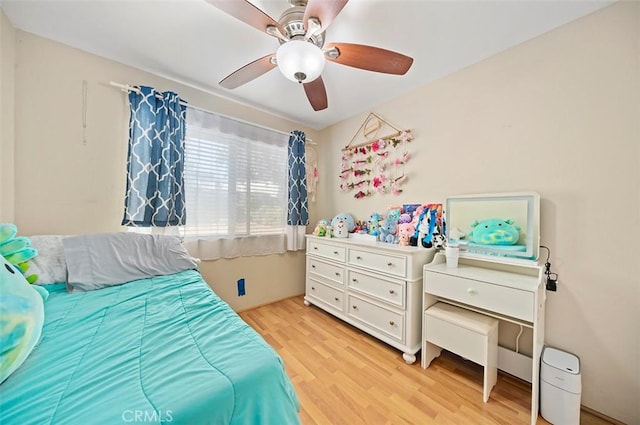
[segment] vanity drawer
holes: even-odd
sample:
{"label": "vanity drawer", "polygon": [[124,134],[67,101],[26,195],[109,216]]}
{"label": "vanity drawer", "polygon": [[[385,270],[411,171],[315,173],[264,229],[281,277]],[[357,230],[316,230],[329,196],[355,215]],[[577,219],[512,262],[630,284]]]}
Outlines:
{"label": "vanity drawer", "polygon": [[380,253],[375,253],[367,251],[355,249],[350,249],[348,255],[348,260],[349,264],[361,267],[379,271],[389,274],[401,277],[406,277],[407,258],[403,256],[397,256]]}
{"label": "vanity drawer", "polygon": [[323,262],[318,260],[314,258],[308,258],[308,263],[307,268],[314,278],[319,278],[328,280],[332,283],[339,285],[344,285],[344,268],[340,266]]}
{"label": "vanity drawer", "polygon": [[348,274],[347,284],[350,289],[355,291],[362,292],[370,296],[392,304],[402,308],[405,306],[405,282],[389,280],[350,270],[349,269]]}
{"label": "vanity drawer", "polygon": [[381,307],[366,300],[350,294],[348,298],[347,314],[351,317],[367,325],[375,330],[391,337],[400,342],[404,343],[404,313],[400,313],[386,308]]}
{"label": "vanity drawer", "polygon": [[312,239],[309,243],[309,249],[308,254],[311,254],[323,257],[328,258],[341,262],[346,262],[346,248],[342,246],[336,246],[328,244],[323,243]]}
{"label": "vanity drawer", "polygon": [[425,292],[441,297],[505,315],[528,321],[533,323],[535,305],[533,292],[526,291],[450,275],[427,271],[424,280]]}
{"label": "vanity drawer", "polygon": [[307,280],[306,296],[319,301],[321,303],[342,313],[344,309],[344,293],[337,289],[312,279]]}

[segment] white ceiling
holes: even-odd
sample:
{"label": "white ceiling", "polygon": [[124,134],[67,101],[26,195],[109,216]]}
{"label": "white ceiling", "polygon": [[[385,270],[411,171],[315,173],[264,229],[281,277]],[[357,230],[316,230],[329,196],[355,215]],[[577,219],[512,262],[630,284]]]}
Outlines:
{"label": "white ceiling", "polygon": [[[288,80],[276,69],[234,90],[223,89],[216,83],[238,68],[277,49],[277,40],[225,14],[202,0],[115,0],[107,1],[85,0],[0,0],[0,5],[9,19],[17,28],[187,84],[270,112],[319,130],[355,114],[371,111],[377,105],[548,31],[612,3],[612,0],[531,0],[470,1],[450,0],[351,0],[327,29],[326,42],[347,42],[370,45],[400,52],[414,58],[414,65],[405,76],[385,75],[328,62],[323,73],[329,105],[325,111],[313,112],[302,87]],[[255,4],[276,20],[289,5],[287,0],[252,0]],[[128,84],[145,84],[140,81],[121,81]]]}

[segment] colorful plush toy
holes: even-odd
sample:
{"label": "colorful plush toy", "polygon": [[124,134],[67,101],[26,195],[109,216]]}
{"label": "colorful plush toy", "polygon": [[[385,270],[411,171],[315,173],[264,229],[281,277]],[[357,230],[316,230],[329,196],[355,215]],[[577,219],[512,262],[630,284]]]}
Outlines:
{"label": "colorful plush toy", "polygon": [[379,230],[381,222],[384,218],[378,213],[374,213],[372,214],[371,214],[368,220],[368,224],[369,234],[377,237],[379,234]]}
{"label": "colorful plush toy", "polygon": [[355,221],[352,215],[342,212],[344,213],[340,213],[333,218],[331,222],[331,225],[334,229],[335,231],[336,226],[340,220],[344,222],[345,222],[347,229],[348,232],[352,232],[355,226]]}
{"label": "colorful plush toy", "polygon": [[412,222],[412,218],[410,214],[406,213],[402,213],[398,221],[399,224],[408,223]]}
{"label": "colorful plush toy", "polygon": [[356,224],[353,230],[354,233],[364,234],[368,234],[368,226],[366,221],[356,220]]}
{"label": "colorful plush toy", "polygon": [[404,223],[400,223],[398,226],[398,244],[404,246],[408,246],[411,238],[415,232],[415,228],[413,224],[409,222]]}
{"label": "colorful plush toy", "polygon": [[[25,237],[16,237],[17,233],[17,228],[14,224],[4,223],[0,225],[0,255],[6,259],[10,263],[17,267],[24,276],[29,267],[28,262],[37,255],[37,250],[31,247],[31,243],[29,239]],[[34,283],[37,279],[37,275],[30,275],[25,277],[29,283]]]}
{"label": "colorful plush toy", "polygon": [[425,205],[420,205],[414,212],[414,217],[412,223],[414,226],[414,235],[410,236],[409,246],[417,246],[419,238],[419,232],[420,226],[425,217],[429,210]]}
{"label": "colorful plush toy", "polygon": [[401,213],[401,208],[396,207],[396,208],[390,208],[387,214],[387,218],[389,218],[397,224],[400,219]]}
{"label": "colorful plush toy", "polygon": [[436,228],[437,216],[437,210],[433,209],[428,209],[425,216],[418,227],[419,236],[418,238],[422,246],[426,248],[433,248],[433,235]]}
{"label": "colorful plush toy", "polygon": [[337,238],[347,238],[349,234],[346,222],[342,220],[338,220],[334,226],[332,226],[333,228],[333,236]]}
{"label": "colorful plush toy", "polygon": [[382,223],[379,230],[380,231],[379,240],[383,242],[395,244],[398,243],[397,228],[397,220],[394,215],[388,215]]}
{"label": "colorful plush toy", "polygon": [[44,322],[44,301],[49,293],[42,287],[29,284],[19,269],[4,258],[0,256],[0,318],[0,376],[0,384],[20,366],[31,352],[39,340]]}
{"label": "colorful plush toy", "polygon": [[515,226],[513,221],[509,219],[505,220],[503,219],[493,218],[477,222],[479,221],[475,221],[471,224],[472,229],[468,234],[469,240],[478,244],[489,245],[513,245],[518,243],[520,226]]}
{"label": "colorful plush toy", "polygon": [[315,228],[314,227],[313,235],[317,236],[321,236],[321,237],[326,235],[327,227],[328,225],[329,227],[329,221],[326,219],[321,219],[317,224]]}
{"label": "colorful plush toy", "polygon": [[432,247],[436,249],[441,249],[445,247],[446,243],[446,238],[440,231],[438,226],[436,226],[432,235]]}

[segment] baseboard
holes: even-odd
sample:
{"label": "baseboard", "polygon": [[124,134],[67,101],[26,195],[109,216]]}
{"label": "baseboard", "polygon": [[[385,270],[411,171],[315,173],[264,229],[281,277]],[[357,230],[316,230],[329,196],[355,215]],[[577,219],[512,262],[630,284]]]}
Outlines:
{"label": "baseboard", "polygon": [[581,409],[582,411],[603,421],[609,423],[613,425],[626,425],[626,424],[622,422],[608,416],[602,413],[590,408],[583,405],[581,405]]}
{"label": "baseboard", "polygon": [[499,369],[523,380],[530,383],[532,382],[532,358],[525,355],[500,346],[498,346],[498,369]]}

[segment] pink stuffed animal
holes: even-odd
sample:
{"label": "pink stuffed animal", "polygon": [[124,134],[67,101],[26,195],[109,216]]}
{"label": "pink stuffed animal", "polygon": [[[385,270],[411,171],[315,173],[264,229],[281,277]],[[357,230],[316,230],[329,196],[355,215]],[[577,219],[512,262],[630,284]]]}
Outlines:
{"label": "pink stuffed animal", "polygon": [[415,231],[415,226],[411,223],[402,223],[398,225],[398,229],[399,245],[408,246],[410,238],[414,235]]}

